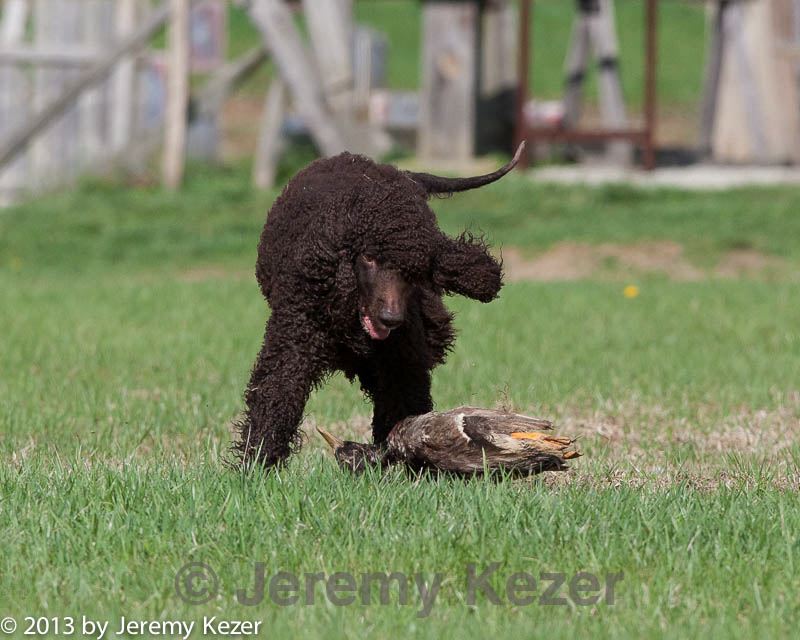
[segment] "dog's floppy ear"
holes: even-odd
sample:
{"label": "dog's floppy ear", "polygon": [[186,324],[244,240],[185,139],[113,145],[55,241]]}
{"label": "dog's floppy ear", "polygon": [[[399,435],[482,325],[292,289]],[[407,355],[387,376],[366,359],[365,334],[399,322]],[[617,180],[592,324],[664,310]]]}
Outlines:
{"label": "dog's floppy ear", "polygon": [[434,283],[448,293],[463,295],[482,302],[489,302],[495,298],[502,286],[502,265],[489,254],[487,246],[482,237],[476,237],[466,232],[456,239],[452,239],[445,236],[439,249],[434,258],[433,273]]}
{"label": "dog's floppy ear", "polygon": [[357,281],[352,259],[348,252],[341,250],[338,254],[338,262],[334,279],[334,287],[328,310],[331,318],[341,318],[343,322],[347,320],[345,316],[358,307]]}

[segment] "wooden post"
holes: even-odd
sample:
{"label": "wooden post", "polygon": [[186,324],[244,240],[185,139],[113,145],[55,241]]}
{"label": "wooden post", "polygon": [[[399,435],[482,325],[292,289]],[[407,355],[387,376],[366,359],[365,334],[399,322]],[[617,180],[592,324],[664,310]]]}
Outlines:
{"label": "wooden post", "polygon": [[185,166],[187,131],[187,113],[188,109],[190,48],[189,43],[189,20],[190,4],[189,0],[169,0],[172,11],[169,32],[169,60],[167,101],[165,127],[165,138],[163,164],[163,182],[168,189],[178,189],[182,184]]}
{"label": "wooden post", "polygon": [[[108,126],[106,118],[109,85],[107,82],[86,91],[80,100],[79,114],[80,118],[79,127],[81,143],[78,151],[82,153],[81,164],[87,166],[94,164],[101,155],[106,155],[108,147]],[[82,0],[84,37],[82,43],[98,52],[109,50],[114,41],[113,20],[113,7],[109,0]]]}
{"label": "wooden post", "polygon": [[337,111],[347,110],[351,106],[353,82],[351,41],[352,35],[352,16],[345,14],[342,0],[303,0],[304,14],[309,31],[311,43],[320,73],[323,91],[332,107]]}
{"label": "wooden post", "polygon": [[[792,20],[792,32],[793,36],[792,40],[795,46],[800,45],[800,0],[792,0],[793,17]],[[795,64],[795,72],[798,76],[798,80],[800,83],[800,59]]]}
{"label": "wooden post", "polygon": [[483,5],[479,38],[479,83],[477,100],[475,154],[497,151],[507,152],[514,147],[515,98],[517,87],[517,28],[516,8],[510,0],[494,0]]}
{"label": "wooden post", "polygon": [[249,15],[261,33],[264,42],[272,54],[281,74],[292,92],[295,104],[306,122],[315,143],[323,155],[334,155],[346,149],[345,139],[323,101],[319,88],[321,84],[317,71],[309,59],[288,7],[282,0],[251,0],[249,6]]}
{"label": "wooden post", "polygon": [[[52,151],[58,164],[56,181],[52,182],[52,186],[59,186],[75,180],[80,173],[82,158],[81,103],[77,100],[74,105],[65,111],[60,123],[54,126],[55,147]],[[66,49],[80,44],[82,39],[82,20],[85,7],[84,0],[60,0],[62,4],[60,12],[57,12],[55,30],[58,45]],[[56,69],[60,76],[58,84],[60,92],[80,75],[80,70],[76,68]],[[46,187],[49,176],[41,176]]]}
{"label": "wooden post", "polygon": [[532,135],[528,136],[525,107],[529,97],[530,87],[530,71],[532,63],[532,45],[533,37],[531,33],[532,0],[520,0],[518,63],[518,83],[515,108],[515,147],[527,141],[527,148],[520,158],[519,165],[520,169],[528,168],[528,159],[535,151],[535,140]]}
{"label": "wooden post", "polygon": [[709,6],[709,40],[704,77],[704,86],[701,110],[699,145],[699,149],[702,156],[707,157],[711,152],[712,137],[718,101],[723,51],[725,45],[723,23],[723,15],[729,4],[728,0],[723,0]]}
{"label": "wooden post", "polygon": [[[62,136],[63,130],[63,114],[40,135],[33,145],[31,154],[32,168],[29,185],[34,189],[49,187],[61,180],[61,169],[64,165],[59,155],[64,146]],[[57,48],[62,45],[60,17],[64,10],[64,0],[35,0],[33,21],[34,29],[34,44],[39,47]],[[62,89],[65,81],[63,70],[55,68],[39,67],[34,70],[34,84],[33,107],[35,111],[40,111],[57,96]]]}
{"label": "wooden post", "polygon": [[712,139],[712,151],[715,160],[726,162],[753,162],[775,164],[800,161],[800,98],[795,67],[791,59],[784,54],[794,34],[791,0],[763,0],[759,2],[732,2],[724,9],[722,24],[724,35],[721,70]]}
{"label": "wooden post", "polygon": [[516,87],[517,77],[517,33],[516,26],[517,18],[515,8],[509,0],[496,1],[488,4],[482,17],[481,38],[481,74],[480,91],[482,96],[489,97]]}
{"label": "wooden post", "polygon": [[386,62],[388,43],[385,34],[369,27],[357,26],[353,32],[353,108],[356,114],[368,115],[371,95],[374,89],[385,89]]}
{"label": "wooden post", "polygon": [[25,28],[28,12],[28,5],[27,0],[6,0],[0,25],[0,43],[6,46],[16,44],[22,41],[25,33]]}
{"label": "wooden post", "polygon": [[476,127],[476,103],[479,68],[477,57],[479,48],[480,20],[480,6],[478,2],[429,0],[423,4],[423,71],[419,126],[417,147],[419,155],[426,159],[466,160],[473,156]]}
{"label": "wooden post", "polygon": [[[798,71],[797,59],[782,54],[778,47],[772,46],[772,67],[774,74],[775,115],[769,115],[768,132],[771,140],[784,138],[784,159],[795,164],[800,163],[800,78]],[[772,30],[774,43],[786,43],[790,46],[797,46],[798,42],[800,19],[800,4],[794,0],[772,0]]]}
{"label": "wooden post", "polygon": [[253,170],[253,184],[260,189],[269,189],[274,185],[278,162],[283,145],[282,127],[286,111],[288,96],[285,83],[281,77],[277,76],[273,79],[265,100],[259,136]]}
{"label": "wooden post", "polygon": [[[24,105],[27,82],[24,74],[12,64],[0,64],[0,140],[4,138],[24,121],[25,115]],[[0,45],[11,47],[23,41],[28,14],[28,0],[6,0],[0,25]],[[0,171],[0,206],[12,202],[25,183],[25,160],[22,159]]]}
{"label": "wooden post", "polygon": [[646,0],[645,7],[645,69],[644,98],[644,119],[643,166],[648,172],[656,169],[656,139],[657,95],[658,41],[657,27],[658,17],[658,0]]}
{"label": "wooden post", "polygon": [[[114,153],[119,153],[130,143],[133,133],[135,114],[135,62],[133,56],[127,56],[121,60],[112,80],[112,90],[110,118],[110,126],[111,148]],[[115,32],[118,39],[124,38],[135,30],[138,13],[138,0],[117,0],[115,10]]]}
{"label": "wooden post", "polygon": [[346,144],[351,151],[372,155],[379,155],[386,152],[392,145],[385,133],[371,127],[367,121],[357,121],[355,110],[352,44],[352,5],[344,6],[342,0],[303,0],[304,12],[316,63],[321,81],[322,92],[334,116]]}
{"label": "wooden post", "polygon": [[755,158],[760,162],[766,161],[767,149],[766,133],[764,129],[764,119],[761,107],[758,87],[752,66],[744,31],[744,8],[737,2],[726,15],[727,28],[734,64],[738,68],[740,97],[745,109],[746,115],[747,127],[752,137]]}

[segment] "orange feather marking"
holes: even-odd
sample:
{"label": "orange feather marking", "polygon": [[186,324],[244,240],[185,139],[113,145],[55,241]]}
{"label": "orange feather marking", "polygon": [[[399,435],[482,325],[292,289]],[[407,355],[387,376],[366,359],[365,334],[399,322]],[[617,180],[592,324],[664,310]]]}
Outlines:
{"label": "orange feather marking", "polygon": [[514,439],[523,439],[536,440],[541,439],[547,437],[546,435],[541,433],[535,432],[513,432],[509,435]]}

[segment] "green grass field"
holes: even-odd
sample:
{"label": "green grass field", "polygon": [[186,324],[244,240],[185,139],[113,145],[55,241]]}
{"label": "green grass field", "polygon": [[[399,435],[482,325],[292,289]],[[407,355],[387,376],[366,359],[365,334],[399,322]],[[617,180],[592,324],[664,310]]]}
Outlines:
{"label": "green grass field", "polygon": [[[339,472],[311,428],[320,423],[341,435],[364,436],[371,408],[340,376],[314,395],[308,409],[308,445],[281,474],[243,476],[225,466],[230,423],[242,406],[241,398],[267,313],[251,274],[257,237],[272,195],[251,192],[246,168],[192,169],[186,192],[177,195],[110,182],[87,182],[76,192],[41,199],[0,214],[0,532],[0,616],[41,616],[86,616],[118,625],[118,619],[194,620],[207,616],[265,621],[261,635],[320,637],[483,637],[493,635],[572,637],[582,632],[595,637],[790,636],[800,621],[800,506],[800,449],[795,438],[800,421],[800,235],[796,189],[743,190],[714,194],[537,186],[520,174],[479,192],[434,202],[444,229],[479,228],[504,249],[534,261],[559,247],[617,247],[622,261],[607,259],[598,272],[564,281],[517,277],[490,306],[451,298],[461,334],[456,349],[435,375],[435,398],[442,409],[465,403],[507,406],[556,419],[562,432],[578,436],[584,455],[568,473],[527,481],[460,481],[391,475],[354,478]],[[272,574],[402,572],[442,583],[427,617],[415,588],[406,607],[393,589],[386,604],[335,606],[317,585],[314,604],[243,606],[234,597],[238,588],[251,585],[256,561]],[[564,574],[591,573],[601,581],[622,571],[612,602],[579,605],[564,585],[557,594],[564,602],[547,606],[538,600],[550,583],[540,578],[533,604],[512,604],[501,586],[516,572]],[[191,605],[175,595],[175,573],[190,560],[209,564],[219,577],[217,596],[205,604]],[[646,268],[624,261],[625,251],[666,244],[679,246],[691,272]],[[483,569],[500,563],[491,581],[503,597],[498,605],[483,591],[472,602],[466,580],[469,563]],[[756,266],[734,277],[716,271],[733,254],[755,259]],[[639,297],[625,298],[623,287],[638,284]]]}

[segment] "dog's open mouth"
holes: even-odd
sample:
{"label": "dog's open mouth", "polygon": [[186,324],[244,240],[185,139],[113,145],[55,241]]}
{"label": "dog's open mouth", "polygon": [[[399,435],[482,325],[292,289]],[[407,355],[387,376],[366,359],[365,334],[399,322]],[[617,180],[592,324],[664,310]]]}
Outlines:
{"label": "dog's open mouth", "polygon": [[362,312],[361,315],[361,324],[370,337],[375,340],[383,340],[387,338],[391,332],[391,329],[385,327],[378,321],[371,318],[369,314]]}

